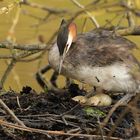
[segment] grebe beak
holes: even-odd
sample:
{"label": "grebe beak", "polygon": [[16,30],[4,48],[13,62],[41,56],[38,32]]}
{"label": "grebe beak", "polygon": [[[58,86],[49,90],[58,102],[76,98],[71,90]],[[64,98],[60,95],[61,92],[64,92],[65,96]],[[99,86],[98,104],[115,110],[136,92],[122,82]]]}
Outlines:
{"label": "grebe beak", "polygon": [[69,34],[67,43],[64,49],[63,55],[61,56],[60,57],[59,69],[59,73],[60,75],[63,63],[64,60],[66,55],[68,52],[73,41],[73,36],[72,38],[71,34]]}
{"label": "grebe beak", "polygon": [[60,75],[62,67],[64,59],[63,56],[60,56],[59,68],[58,72]]}
{"label": "grebe beak", "polygon": [[74,23],[70,23],[68,26],[68,38],[65,46],[64,49],[62,56],[60,55],[59,71],[59,75],[61,72],[61,71],[64,59],[65,59],[66,55],[68,52],[73,42],[75,42],[76,38],[77,32],[76,24]]}

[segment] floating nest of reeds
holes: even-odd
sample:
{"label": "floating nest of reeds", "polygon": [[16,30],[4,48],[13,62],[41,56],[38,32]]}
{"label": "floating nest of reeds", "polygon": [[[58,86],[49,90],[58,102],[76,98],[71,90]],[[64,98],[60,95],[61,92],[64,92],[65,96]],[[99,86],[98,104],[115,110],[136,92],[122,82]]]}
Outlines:
{"label": "floating nest of reeds", "polygon": [[[38,94],[31,88],[27,86],[23,88],[20,93],[16,93],[12,90],[8,92],[0,96],[3,101],[21,122],[23,122],[26,127],[20,125],[8,114],[2,106],[0,109],[0,139],[3,140],[39,140],[37,139],[44,140],[86,140],[90,139],[101,140],[105,140],[112,139],[110,140],[128,139],[138,137],[139,133],[140,125],[139,127],[140,121],[140,117],[139,119],[140,111],[139,109],[140,105],[139,99],[134,99],[126,106],[118,107],[116,111],[112,114],[108,122],[103,127],[102,123],[108,114],[109,110],[111,109],[113,105],[105,107],[85,106],[80,105],[79,103],[72,100],[72,97],[79,95],[85,95],[86,91],[79,89],[78,85],[73,84],[64,92],[60,93],[53,91],[47,91],[43,93]],[[122,97],[120,95],[112,97],[115,101]]]}

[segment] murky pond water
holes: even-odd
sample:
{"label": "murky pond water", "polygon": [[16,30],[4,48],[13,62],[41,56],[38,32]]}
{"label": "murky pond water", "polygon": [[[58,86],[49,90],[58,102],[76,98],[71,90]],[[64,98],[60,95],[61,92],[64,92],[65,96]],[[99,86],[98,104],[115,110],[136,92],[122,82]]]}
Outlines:
{"label": "murky pond water", "polygon": [[[66,18],[67,19],[74,15],[71,15],[65,17],[59,16],[52,16],[46,21],[42,23],[42,22],[37,19],[37,18],[44,18],[47,13],[39,9],[37,9],[26,6],[22,5],[24,6],[21,6],[21,13],[19,19],[19,21],[15,29],[15,33],[14,36],[15,38],[17,43],[22,44],[35,44],[39,43],[38,38],[39,35],[43,36],[45,41],[46,42],[47,42],[53,33],[58,29],[60,22],[62,18]],[[28,85],[39,91],[41,90],[35,79],[35,74],[39,68],[39,63],[40,59],[35,61],[27,63],[20,62],[16,64],[16,65],[6,81],[5,88],[8,89],[9,87],[15,90],[20,90],[22,86]],[[17,10],[16,6],[14,9],[7,14],[0,15],[0,41],[4,41],[7,37],[14,18]],[[60,8],[69,10],[72,14],[73,12],[79,9],[69,0],[49,0],[51,1],[45,0],[32,0],[32,2],[34,2],[51,7],[55,9]],[[115,14],[114,12],[110,12],[106,13],[102,10],[99,9],[92,13],[97,19],[100,25],[104,25],[106,21],[106,19],[111,19]],[[86,15],[82,15],[76,19],[76,21],[78,28],[78,32],[81,32],[81,29]],[[7,66],[8,61],[4,60],[0,60],[0,78],[1,78]],[[139,36],[132,36],[128,38],[134,41],[139,47],[140,41]],[[0,0],[0,7],[6,6],[14,1],[10,0],[4,0],[1,2]],[[47,52],[43,57],[40,67],[44,66],[48,63],[47,58]],[[87,21],[86,29],[87,31],[93,29],[94,27],[90,20]],[[2,49],[1,48],[0,54],[7,54],[8,52]],[[81,0],[82,4],[88,3],[92,1],[93,0],[83,1]],[[136,18],[136,23],[140,25],[140,18]],[[46,76],[46,78],[50,78],[51,72],[49,72]],[[64,80],[61,76],[60,80],[63,86]],[[140,58],[139,56],[140,52],[135,52],[136,56]],[[115,20],[114,19],[114,24],[118,22],[119,18]],[[38,17],[36,18],[32,17],[32,15],[36,17]],[[124,21],[124,24],[126,24],[126,21]],[[109,0],[112,1],[114,0]]]}

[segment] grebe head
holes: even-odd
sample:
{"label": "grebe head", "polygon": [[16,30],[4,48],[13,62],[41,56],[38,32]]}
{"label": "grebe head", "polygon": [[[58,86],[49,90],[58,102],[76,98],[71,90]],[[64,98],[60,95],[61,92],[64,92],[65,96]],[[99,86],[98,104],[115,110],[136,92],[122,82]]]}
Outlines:
{"label": "grebe head", "polygon": [[59,65],[59,75],[61,72],[61,70],[63,63],[64,60],[66,55],[68,52],[71,46],[72,42],[74,42],[76,39],[77,31],[76,24],[74,23],[68,23],[63,19],[60,26],[57,38],[57,44],[59,51],[60,56]]}

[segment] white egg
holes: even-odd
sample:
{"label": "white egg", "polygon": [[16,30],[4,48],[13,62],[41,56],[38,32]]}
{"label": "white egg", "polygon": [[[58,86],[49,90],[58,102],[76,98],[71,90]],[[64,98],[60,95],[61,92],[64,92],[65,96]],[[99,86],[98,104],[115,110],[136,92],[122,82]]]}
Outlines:
{"label": "white egg", "polygon": [[96,94],[96,95],[91,97],[87,99],[86,104],[86,105],[93,106],[107,106],[111,105],[112,101],[111,97],[109,95],[103,94]]}
{"label": "white egg", "polygon": [[87,102],[87,98],[84,96],[76,96],[73,98],[71,99],[78,102],[81,104],[85,104]]}

